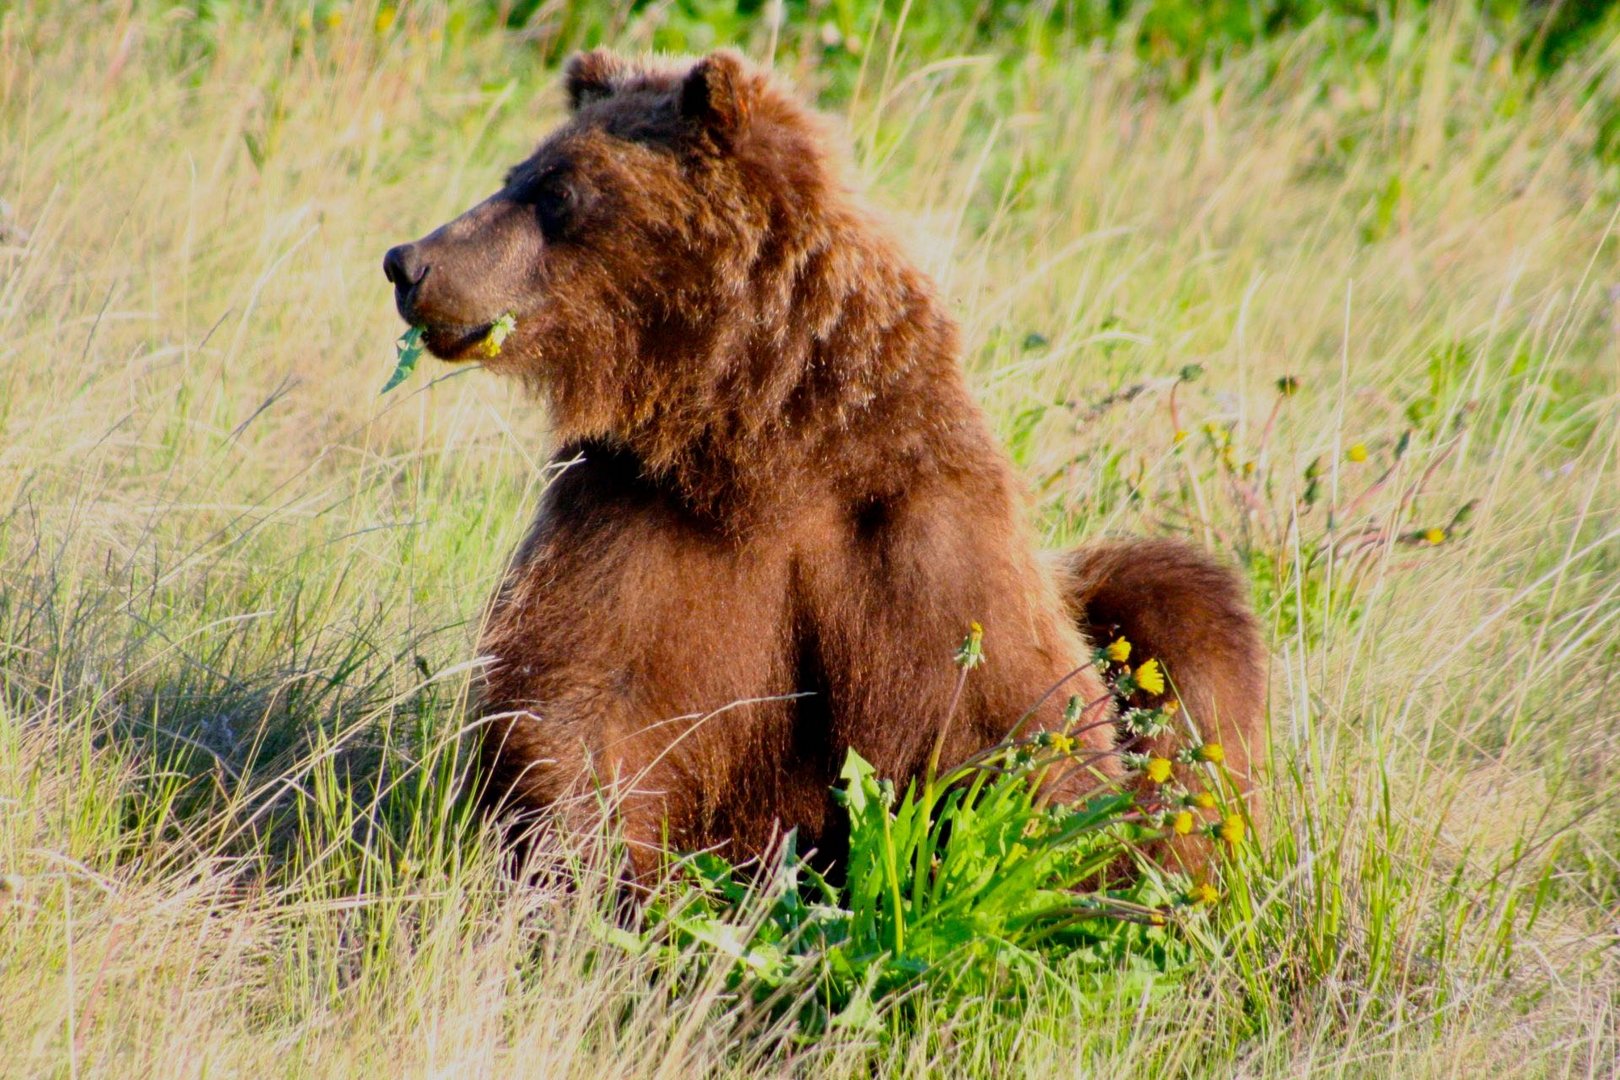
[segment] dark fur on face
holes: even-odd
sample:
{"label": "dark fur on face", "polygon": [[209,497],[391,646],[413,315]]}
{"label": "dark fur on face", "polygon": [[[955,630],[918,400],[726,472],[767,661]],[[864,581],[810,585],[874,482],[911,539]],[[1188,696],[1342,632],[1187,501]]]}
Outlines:
{"label": "dark fur on face", "polygon": [[[1068,798],[1119,776],[1107,689],[1087,663],[1094,605],[1128,636],[1147,618],[1180,694],[1250,745],[1258,739],[1264,678],[1258,635],[1232,575],[1182,546],[1154,547],[1152,581],[1130,579],[1132,561],[1077,555],[1063,580],[1037,558],[1017,477],[968,391],[960,369],[957,333],[934,289],[847,187],[827,126],[764,73],[725,51],[692,63],[634,63],[598,51],[574,58],[564,78],[572,115],[486,202],[385,261],[401,313],[446,360],[474,356],[486,328],[509,313],[517,326],[488,367],[520,377],[548,399],[558,432],[560,471],[495,600],[480,648],[491,659],[482,688],[489,804],[559,812],[571,796],[599,782],[623,783],[621,814],[633,844],[647,853],[666,835],[680,846],[720,843],[757,853],[782,826],[835,850],[827,791],[850,747],[899,780],[917,774],[940,739],[950,762],[1008,735],[1059,727],[1071,694],[1088,703],[1080,739],[1095,758],[1051,783]],[[989,663],[972,675],[953,714],[953,651],[973,620],[984,624]]]}

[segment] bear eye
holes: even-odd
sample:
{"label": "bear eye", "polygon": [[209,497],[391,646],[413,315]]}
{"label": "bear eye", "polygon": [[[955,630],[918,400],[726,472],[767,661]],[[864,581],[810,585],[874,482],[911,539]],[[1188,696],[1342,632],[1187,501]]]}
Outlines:
{"label": "bear eye", "polygon": [[549,240],[558,238],[566,231],[576,200],[573,188],[559,177],[549,177],[542,180],[534,193],[533,202],[544,235]]}

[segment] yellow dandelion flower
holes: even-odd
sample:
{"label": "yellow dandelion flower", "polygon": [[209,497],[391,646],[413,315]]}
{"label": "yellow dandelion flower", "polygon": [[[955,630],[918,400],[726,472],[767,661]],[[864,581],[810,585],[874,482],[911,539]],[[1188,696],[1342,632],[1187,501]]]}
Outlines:
{"label": "yellow dandelion flower", "polygon": [[1215,903],[1219,898],[1219,893],[1210,883],[1204,882],[1193,886],[1188,894],[1188,898],[1192,903],[1206,905]]}
{"label": "yellow dandelion flower", "polygon": [[1130,642],[1124,638],[1118,638],[1106,647],[1105,654],[1110,661],[1121,663],[1129,659],[1132,647]]}
{"label": "yellow dandelion flower", "polygon": [[1061,755],[1068,755],[1075,749],[1075,740],[1066,734],[1058,733],[1052,736],[1050,742],[1051,748]]}
{"label": "yellow dandelion flower", "polygon": [[344,16],[341,10],[333,9],[325,16],[324,23],[330,29],[336,29],[342,24]]}
{"label": "yellow dandelion flower", "polygon": [[1369,456],[1368,448],[1364,443],[1358,442],[1348,447],[1346,454],[1348,460],[1354,463],[1361,463],[1366,461]]}
{"label": "yellow dandelion flower", "polygon": [[1188,835],[1193,831],[1195,822],[1194,815],[1189,811],[1183,810],[1176,813],[1171,821],[1174,834],[1183,836]]}
{"label": "yellow dandelion flower", "polygon": [[1217,804],[1216,796],[1212,793],[1207,791],[1201,791],[1191,796],[1191,800],[1192,805],[1201,809],[1214,809]]}
{"label": "yellow dandelion flower", "polygon": [[964,670],[970,670],[984,663],[986,658],[983,646],[984,628],[976,619],[970,622],[969,633],[955,654],[955,663]]}
{"label": "yellow dandelion flower", "polygon": [[1150,757],[1144,767],[1145,774],[1153,783],[1163,784],[1170,778],[1172,770],[1172,764],[1169,759],[1161,757]]}
{"label": "yellow dandelion flower", "polygon": [[1178,445],[1184,442],[1188,437],[1188,432],[1184,429],[1175,429],[1173,437],[1173,444]]}
{"label": "yellow dandelion flower", "polygon": [[386,33],[393,25],[397,16],[397,9],[386,5],[378,9],[375,19],[374,26],[375,32],[379,34]]}
{"label": "yellow dandelion flower", "polygon": [[1172,698],[1164,703],[1161,707],[1162,711],[1167,717],[1175,715],[1181,707],[1179,699]]}
{"label": "yellow dandelion flower", "polygon": [[1431,545],[1439,545],[1444,542],[1447,537],[1446,530],[1436,527],[1431,527],[1424,531],[1423,535],[1423,539]]}
{"label": "yellow dandelion flower", "polygon": [[1220,743],[1206,743],[1195,749],[1195,756],[1197,760],[1215,764],[1224,762],[1224,750]]}
{"label": "yellow dandelion flower", "polygon": [[310,11],[304,10],[298,13],[296,22],[299,29],[303,31],[308,31],[312,29],[313,25],[313,17]]}
{"label": "yellow dandelion flower", "polygon": [[1137,686],[1141,689],[1151,694],[1163,694],[1165,687],[1164,675],[1161,667],[1156,659],[1149,659],[1135,669],[1133,676]]}
{"label": "yellow dandelion flower", "polygon": [[1242,817],[1236,813],[1225,816],[1219,828],[1218,834],[1221,839],[1234,846],[1242,842],[1245,834],[1246,825]]}

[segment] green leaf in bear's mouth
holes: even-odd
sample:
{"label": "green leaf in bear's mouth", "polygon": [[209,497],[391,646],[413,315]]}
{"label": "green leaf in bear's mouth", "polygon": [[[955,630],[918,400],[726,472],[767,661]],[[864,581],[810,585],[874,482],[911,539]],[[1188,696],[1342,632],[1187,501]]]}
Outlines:
{"label": "green leaf in bear's mouth", "polygon": [[493,323],[480,345],[480,350],[485,357],[492,358],[499,355],[505,340],[516,328],[515,316],[509,312],[502,315]]}
{"label": "green leaf in bear's mouth", "polygon": [[394,371],[379,393],[384,395],[400,384],[413,372],[425,350],[422,339],[423,331],[421,327],[413,326],[395,342],[398,356]]}

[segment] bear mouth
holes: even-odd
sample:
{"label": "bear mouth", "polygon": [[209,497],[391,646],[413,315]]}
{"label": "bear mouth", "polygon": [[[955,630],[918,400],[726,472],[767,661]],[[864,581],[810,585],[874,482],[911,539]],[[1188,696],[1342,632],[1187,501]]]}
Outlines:
{"label": "bear mouth", "polygon": [[442,361],[459,362],[485,358],[481,347],[493,328],[494,323],[468,324],[450,324],[418,322],[413,324],[422,331],[422,339],[429,352]]}

